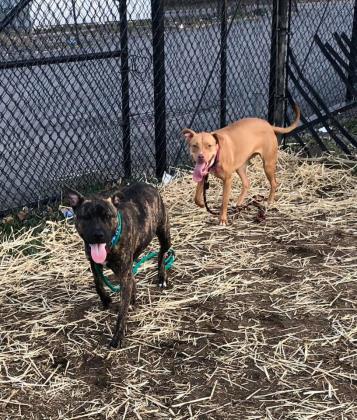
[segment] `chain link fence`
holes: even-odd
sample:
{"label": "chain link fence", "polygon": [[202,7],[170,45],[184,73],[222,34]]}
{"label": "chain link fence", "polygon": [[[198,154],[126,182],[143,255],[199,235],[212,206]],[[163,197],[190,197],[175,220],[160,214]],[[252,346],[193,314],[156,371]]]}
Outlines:
{"label": "chain link fence", "polygon": [[[120,178],[161,177],[164,170],[188,162],[187,150],[179,132],[186,126],[198,130],[211,130],[245,116],[268,118],[272,96],[279,96],[270,85],[276,70],[276,63],[272,58],[273,15],[283,1],[219,0],[94,0],[5,0],[0,5],[0,195],[0,212],[58,197],[63,185],[68,184],[81,189],[89,185],[102,185]],[[317,40],[337,44],[335,33],[353,38],[355,0],[317,1],[293,1],[289,2],[289,50],[307,81],[313,85],[329,110],[355,103],[354,93],[347,95],[345,79],[341,78],[324,54]],[[287,84],[289,94],[301,105],[306,123],[316,114],[316,110],[289,77]],[[352,44],[343,72],[348,79],[356,68],[351,65],[357,54]]]}

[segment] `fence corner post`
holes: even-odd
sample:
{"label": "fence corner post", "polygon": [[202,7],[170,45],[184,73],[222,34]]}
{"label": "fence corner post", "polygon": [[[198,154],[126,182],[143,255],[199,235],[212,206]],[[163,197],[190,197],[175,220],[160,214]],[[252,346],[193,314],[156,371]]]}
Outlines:
{"label": "fence corner post", "polygon": [[227,98],[227,0],[218,0],[218,9],[220,21],[221,35],[220,44],[221,42],[220,61],[220,128],[226,126]]}
{"label": "fence corner post", "polygon": [[[356,89],[357,89],[357,31],[357,0],[355,0],[353,20],[351,39],[350,58],[349,62],[348,75],[348,79],[349,85]],[[346,98],[346,102],[352,101],[354,97],[353,93],[351,89],[347,87]]]}
{"label": "fence corner post", "polygon": [[158,179],[162,178],[164,172],[167,168],[167,144],[166,121],[166,107],[165,84],[165,53],[164,42],[165,44],[164,33],[165,28],[164,21],[164,0],[151,0],[152,32],[153,56],[154,99],[154,110],[155,132],[155,149],[156,171],[156,175]]}
{"label": "fence corner post", "polygon": [[290,0],[273,0],[272,23],[271,48],[269,90],[268,121],[272,124],[280,126],[284,126],[286,101],[286,89],[288,45],[289,35],[289,4]]}
{"label": "fence corner post", "polygon": [[130,127],[130,104],[129,100],[130,96],[129,85],[129,66],[128,43],[128,34],[127,11],[127,0],[120,0],[119,3],[120,29],[120,43],[121,53],[120,57],[121,85],[121,103],[122,125],[123,162],[124,170],[124,178],[131,178],[131,150]]}

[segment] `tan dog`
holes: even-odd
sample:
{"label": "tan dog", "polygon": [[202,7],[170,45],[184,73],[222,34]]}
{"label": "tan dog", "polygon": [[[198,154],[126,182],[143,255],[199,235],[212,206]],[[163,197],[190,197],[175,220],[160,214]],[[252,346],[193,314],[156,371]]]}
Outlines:
{"label": "tan dog", "polygon": [[246,118],[210,133],[206,132],[197,133],[190,129],[185,128],[182,132],[188,143],[191,155],[195,163],[193,178],[198,184],[196,189],[195,202],[199,207],[204,207],[203,196],[204,176],[210,173],[223,180],[223,198],[220,213],[220,224],[224,226],[227,222],[227,208],[231,192],[232,180],[235,171],[240,176],[242,183],[242,189],[237,201],[237,206],[241,206],[247,194],[250,184],[246,172],[247,164],[252,156],[259,154],[263,160],[264,170],[271,187],[268,199],[268,205],[274,201],[277,184],[275,175],[276,169],[278,145],[276,134],[288,134],[297,127],[300,117],[299,107],[295,104],[294,109],[296,115],[295,120],[289,127],[283,128],[270,125],[267,121],[256,118]]}

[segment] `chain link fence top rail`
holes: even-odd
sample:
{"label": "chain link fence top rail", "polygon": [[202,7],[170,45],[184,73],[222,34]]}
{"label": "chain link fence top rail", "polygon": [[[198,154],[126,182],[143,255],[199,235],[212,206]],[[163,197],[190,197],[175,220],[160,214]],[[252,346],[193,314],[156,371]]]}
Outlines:
{"label": "chain link fence top rail", "polygon": [[[127,0],[125,17],[123,14],[123,2],[118,0],[41,0],[6,0],[0,4],[0,151],[1,179],[0,212],[58,195],[64,183],[81,189],[89,185],[106,183],[128,174],[134,178],[154,176],[157,165],[176,165],[188,162],[187,151],[180,133],[183,127],[189,126],[196,130],[211,130],[219,127],[222,121],[222,83],[221,79],[222,49],[222,1],[187,0],[183,1],[168,0],[163,3],[163,29],[158,9],[152,11],[151,4],[159,4],[161,0]],[[226,62],[225,123],[247,116],[268,117],[272,1],[228,0],[225,12],[226,41],[225,58]],[[330,106],[343,101],[344,88],[314,43],[316,32],[325,40],[330,39],[334,31],[351,31],[354,1],[293,1],[290,47],[309,80],[317,87]],[[288,85],[306,115],[314,113],[293,87]],[[164,56],[153,49],[153,38],[155,44],[163,42]],[[167,142],[167,156],[160,152],[160,137]]]}

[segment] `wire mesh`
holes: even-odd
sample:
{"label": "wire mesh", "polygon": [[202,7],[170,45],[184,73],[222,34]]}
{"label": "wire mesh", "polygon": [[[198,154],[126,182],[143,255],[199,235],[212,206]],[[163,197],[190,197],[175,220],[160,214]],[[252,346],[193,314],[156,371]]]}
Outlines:
{"label": "wire mesh", "polygon": [[[5,0],[0,5],[0,182],[0,212],[58,196],[64,183],[80,189],[95,185],[100,185],[129,176],[133,178],[161,176],[164,169],[189,162],[186,148],[180,133],[183,127],[209,131],[220,127],[223,116],[225,124],[246,116],[268,117],[269,78],[275,67],[270,66],[273,2],[261,0],[58,0]],[[312,83],[329,107],[337,107],[346,100],[346,87],[323,55],[314,38],[317,33],[324,42],[335,43],[334,32],[351,34],[355,0],[317,1],[292,1],[290,41],[291,50],[308,81]],[[315,112],[290,81],[289,89],[308,117]]]}

